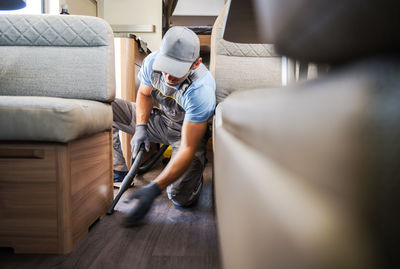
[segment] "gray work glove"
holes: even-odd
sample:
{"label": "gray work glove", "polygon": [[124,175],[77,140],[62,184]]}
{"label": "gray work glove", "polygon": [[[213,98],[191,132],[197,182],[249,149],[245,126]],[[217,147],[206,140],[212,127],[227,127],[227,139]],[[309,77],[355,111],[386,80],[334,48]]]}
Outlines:
{"label": "gray work glove", "polygon": [[137,200],[133,207],[125,217],[125,225],[134,225],[138,223],[147,213],[151,207],[155,199],[163,192],[156,182],[151,182],[151,183],[134,192],[128,197],[128,201],[135,199]]}
{"label": "gray work glove", "polygon": [[149,151],[150,147],[150,140],[149,140],[147,131],[148,127],[147,124],[139,124],[137,125],[136,126],[136,130],[134,135],[131,141],[132,157],[133,158],[135,158],[140,148],[140,146],[143,142],[145,145],[146,152],[147,151]]}

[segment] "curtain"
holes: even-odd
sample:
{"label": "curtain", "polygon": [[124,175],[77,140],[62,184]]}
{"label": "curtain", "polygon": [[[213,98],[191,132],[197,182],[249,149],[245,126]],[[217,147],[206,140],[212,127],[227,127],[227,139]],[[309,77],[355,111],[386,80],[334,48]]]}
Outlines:
{"label": "curtain", "polygon": [[164,35],[169,28],[170,24],[170,18],[177,4],[178,0],[163,0],[163,31],[162,35]]}

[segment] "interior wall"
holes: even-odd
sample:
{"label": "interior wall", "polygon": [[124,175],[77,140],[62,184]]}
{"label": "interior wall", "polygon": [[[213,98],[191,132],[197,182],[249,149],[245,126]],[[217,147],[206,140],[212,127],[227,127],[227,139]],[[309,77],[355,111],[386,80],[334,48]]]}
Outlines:
{"label": "interior wall", "polygon": [[173,15],[178,16],[217,16],[222,9],[224,5],[225,0],[200,0],[202,1],[196,0],[179,0],[175,9]]}
{"label": "interior wall", "polygon": [[56,15],[60,13],[60,1],[58,0],[45,0],[44,5],[45,3],[45,13],[48,14]]}
{"label": "interior wall", "polygon": [[212,26],[216,20],[217,16],[172,16],[170,20],[172,25],[175,26]]}
{"label": "interior wall", "polygon": [[148,48],[152,51],[158,50],[161,43],[162,33],[162,1],[160,0],[109,0],[101,0],[99,4],[103,10],[99,11],[99,16],[103,17],[106,21],[112,25],[155,25],[155,33],[132,33],[137,36],[141,37],[143,41],[147,42]]}

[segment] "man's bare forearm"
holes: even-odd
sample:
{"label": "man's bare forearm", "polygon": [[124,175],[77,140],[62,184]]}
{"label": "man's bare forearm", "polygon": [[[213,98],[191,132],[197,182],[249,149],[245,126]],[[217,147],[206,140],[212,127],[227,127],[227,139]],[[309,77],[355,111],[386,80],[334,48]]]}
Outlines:
{"label": "man's bare forearm", "polygon": [[136,124],[147,124],[150,116],[151,110],[153,106],[153,99],[150,95],[146,95],[140,91],[139,91],[137,96],[136,105]]}
{"label": "man's bare forearm", "polygon": [[192,161],[194,156],[194,152],[188,149],[180,149],[174,157],[170,161],[159,176],[155,180],[161,189],[164,189],[184,174],[184,173],[189,167]]}
{"label": "man's bare forearm", "polygon": [[184,122],[182,129],[182,137],[181,144],[177,152],[170,161],[166,167],[162,172],[155,180],[161,189],[165,189],[169,185],[175,181],[181,176],[182,176],[189,167],[195,155],[198,146],[200,142],[203,137],[207,127],[207,122],[198,123]]}

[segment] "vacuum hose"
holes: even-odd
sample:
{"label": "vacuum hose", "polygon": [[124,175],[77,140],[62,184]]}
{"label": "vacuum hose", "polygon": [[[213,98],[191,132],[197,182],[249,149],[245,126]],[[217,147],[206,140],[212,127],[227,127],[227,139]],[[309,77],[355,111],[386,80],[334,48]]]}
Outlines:
{"label": "vacuum hose", "polygon": [[140,146],[139,151],[131,166],[130,170],[124,178],[121,185],[118,193],[114,199],[114,200],[107,212],[107,215],[111,215],[114,211],[114,208],[118,202],[122,195],[131,185],[134,178],[138,172],[139,171],[139,167],[141,163],[144,156],[145,149],[145,145],[142,143]]}

